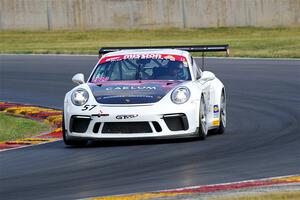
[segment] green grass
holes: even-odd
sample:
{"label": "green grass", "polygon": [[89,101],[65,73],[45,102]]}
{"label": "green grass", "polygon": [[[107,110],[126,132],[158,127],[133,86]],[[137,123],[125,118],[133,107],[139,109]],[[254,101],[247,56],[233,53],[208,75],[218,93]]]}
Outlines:
{"label": "green grass", "polygon": [[[27,53],[25,54],[38,53],[46,54],[51,53],[60,54],[64,53],[71,54],[97,54],[98,47],[109,46],[131,46],[144,45],[148,46],[153,45],[179,45],[202,44],[229,44],[231,48],[231,56],[250,57],[271,57],[276,58],[281,57],[300,58],[300,27],[290,28],[255,28],[247,27],[245,28],[216,28],[194,29],[170,29],[148,30],[113,30],[71,31],[0,31],[0,53]],[[224,56],[224,53],[218,53],[212,55]]]}
{"label": "green grass", "polygon": [[0,141],[4,141],[20,139],[27,137],[33,136],[46,131],[50,130],[50,126],[40,122],[34,120],[18,117],[16,117],[3,113],[0,112]]}
{"label": "green grass", "polygon": [[211,200],[300,200],[300,191],[288,191],[284,192],[273,192],[262,194],[253,195],[249,195],[237,197],[228,197],[212,198],[208,199]]}

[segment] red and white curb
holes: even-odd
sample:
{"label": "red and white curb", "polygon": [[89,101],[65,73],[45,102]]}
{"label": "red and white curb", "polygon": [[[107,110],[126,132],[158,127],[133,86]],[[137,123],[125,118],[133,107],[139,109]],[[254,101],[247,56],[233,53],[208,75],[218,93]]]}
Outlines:
{"label": "red and white curb", "polygon": [[62,136],[61,124],[62,120],[62,113],[60,110],[56,110],[52,109],[29,105],[20,104],[16,103],[0,102],[0,112],[2,112],[16,116],[23,117],[44,122],[52,126],[54,130],[50,132],[46,133],[42,133],[36,136],[19,139],[8,141],[4,141],[0,142],[0,152],[15,149],[22,148],[30,146],[42,144],[56,141],[61,140]]}
{"label": "red and white curb", "polygon": [[121,195],[102,197],[98,197],[88,198],[91,200],[137,200],[154,199],[166,197],[175,197],[183,195],[190,195],[205,194],[215,192],[226,191],[230,191],[244,189],[256,188],[261,187],[285,185],[299,183],[300,185],[300,174],[295,175],[285,176],[251,180],[221,184],[207,185],[197,186],[180,188],[174,189],[157,191],[144,193],[140,193]]}

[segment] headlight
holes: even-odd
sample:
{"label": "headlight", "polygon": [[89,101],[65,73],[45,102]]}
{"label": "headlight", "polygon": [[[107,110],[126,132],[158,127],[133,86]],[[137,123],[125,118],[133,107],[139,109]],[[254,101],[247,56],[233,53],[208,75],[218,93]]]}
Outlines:
{"label": "headlight", "polygon": [[87,91],[84,89],[81,88],[76,90],[72,93],[71,99],[73,104],[77,106],[81,106],[85,104],[88,100],[89,99],[89,95]]}
{"label": "headlight", "polygon": [[180,88],[177,88],[172,92],[171,96],[171,100],[176,104],[182,104],[188,101],[190,97],[190,90],[186,87],[178,87]]}

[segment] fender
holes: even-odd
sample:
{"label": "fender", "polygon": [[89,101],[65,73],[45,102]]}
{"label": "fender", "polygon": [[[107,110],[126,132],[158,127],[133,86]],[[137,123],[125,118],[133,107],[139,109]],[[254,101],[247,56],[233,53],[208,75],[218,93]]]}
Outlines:
{"label": "fender", "polygon": [[221,81],[217,78],[216,78],[212,81],[211,86],[211,94],[210,109],[211,107],[209,114],[209,118],[212,124],[213,120],[214,120],[220,117],[220,111],[219,113],[221,99],[221,95],[223,90],[224,90],[225,96],[226,99],[226,93],[225,88]]}

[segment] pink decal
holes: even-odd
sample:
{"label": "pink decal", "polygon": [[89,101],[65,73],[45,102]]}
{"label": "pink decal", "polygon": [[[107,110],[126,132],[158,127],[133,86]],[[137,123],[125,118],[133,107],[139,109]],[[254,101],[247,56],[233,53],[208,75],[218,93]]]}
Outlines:
{"label": "pink decal", "polygon": [[90,82],[95,83],[106,81],[110,80],[109,79],[109,77],[99,77],[95,79]]}
{"label": "pink decal", "polygon": [[100,60],[98,64],[102,64],[106,62],[118,61],[122,60],[131,59],[167,59],[172,61],[176,61],[187,62],[187,61],[186,57],[180,55],[164,54],[127,54],[125,55],[119,55],[104,57],[101,59]]}

